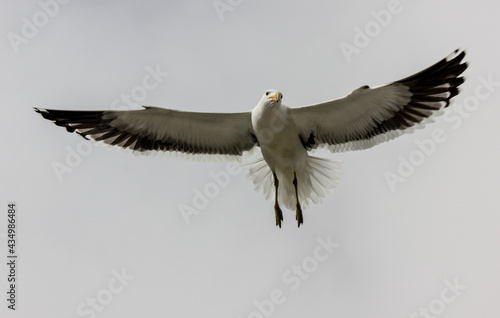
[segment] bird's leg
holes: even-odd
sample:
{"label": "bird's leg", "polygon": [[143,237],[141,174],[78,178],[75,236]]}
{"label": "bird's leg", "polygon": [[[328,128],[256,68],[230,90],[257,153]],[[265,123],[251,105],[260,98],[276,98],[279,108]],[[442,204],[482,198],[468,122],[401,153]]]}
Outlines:
{"label": "bird's leg", "polygon": [[296,174],[294,171],[294,177],[293,184],[295,189],[296,201],[296,219],[298,223],[298,226],[299,228],[302,223],[303,225],[303,216],[301,207],[299,201],[298,193],[297,180]]}
{"label": "bird's leg", "polygon": [[280,227],[281,229],[281,221],[283,221],[283,215],[282,211],[279,206],[278,201],[278,191],[279,181],[275,173],[273,172],[274,181],[275,189],[275,203],[274,210],[275,208],[276,225]]}

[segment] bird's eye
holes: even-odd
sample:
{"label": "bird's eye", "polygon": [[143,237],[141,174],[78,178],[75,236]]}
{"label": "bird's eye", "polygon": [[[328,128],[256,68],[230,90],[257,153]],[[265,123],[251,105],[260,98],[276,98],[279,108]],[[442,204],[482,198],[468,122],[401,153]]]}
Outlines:
{"label": "bird's eye", "polygon": [[269,95],[269,91],[268,90],[265,94],[266,96]]}

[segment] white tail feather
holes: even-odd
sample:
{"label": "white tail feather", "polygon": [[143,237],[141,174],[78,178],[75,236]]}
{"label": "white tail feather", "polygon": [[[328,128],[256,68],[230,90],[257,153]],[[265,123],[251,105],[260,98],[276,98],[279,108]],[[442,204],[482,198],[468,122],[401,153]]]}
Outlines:
{"label": "white tail feather", "polygon": [[272,173],[269,167],[263,158],[259,158],[261,159],[245,164],[241,165],[248,168],[248,172],[246,177],[253,182],[255,191],[263,193],[266,200],[270,200],[274,196],[274,191],[273,178]]}
{"label": "white tail feather", "polygon": [[[338,184],[341,176],[341,161],[309,156],[308,157],[304,168],[297,172],[298,193],[301,206],[305,208],[312,203],[316,204],[321,202]],[[255,191],[262,193],[267,200],[274,199],[275,190],[273,176],[269,167],[263,158],[261,158],[253,162],[242,165],[248,168],[247,178],[253,182]],[[279,203],[283,205],[289,209],[294,210],[296,205],[295,190],[293,184],[293,174],[284,174],[276,171],[279,181],[279,187],[278,191],[279,197]]]}

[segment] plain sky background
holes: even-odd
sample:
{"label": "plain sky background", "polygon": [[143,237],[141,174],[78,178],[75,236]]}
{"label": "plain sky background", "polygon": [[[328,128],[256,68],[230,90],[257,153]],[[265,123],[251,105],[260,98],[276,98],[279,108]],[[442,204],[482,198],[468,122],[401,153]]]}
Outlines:
{"label": "plain sky background", "polygon": [[[440,317],[498,317],[500,294],[500,218],[499,117],[500,86],[484,87],[481,78],[500,82],[499,4],[493,1],[401,1],[385,26],[378,24],[372,12],[384,11],[392,1],[236,1],[220,0],[231,8],[219,15],[212,1],[69,1],[47,19],[38,1],[3,1],[0,12],[1,100],[0,126],[2,130],[0,241],[1,263],[6,264],[6,243],[7,202],[15,202],[18,207],[18,311],[7,310],[7,270],[0,265],[0,317],[94,317],[202,317],[264,317],[253,302],[267,304],[272,292],[282,292],[281,302],[274,307],[271,317],[420,317],[419,308],[429,308]],[[469,65],[466,82],[443,118],[415,133],[365,151],[337,154],[321,151],[315,155],[344,160],[342,182],[323,204],[312,206],[304,212],[305,224],[298,230],[293,211],[285,211],[283,228],[275,228],[273,203],[254,191],[244,172],[231,176],[229,183],[187,225],[178,207],[183,204],[192,206],[195,189],[202,190],[213,181],[209,174],[226,170],[226,163],[140,156],[92,145],[43,119],[31,107],[66,109],[103,110],[125,105],[114,101],[139,89],[149,67],[169,74],[130,109],[138,109],[141,104],[186,110],[227,112],[252,110],[266,89],[277,88],[284,94],[284,104],[294,107],[340,97],[365,84],[376,86],[408,76],[440,60],[458,47],[466,48]],[[397,172],[402,158],[419,158],[417,142],[430,141],[436,130],[446,138],[392,191],[384,175]],[[370,41],[347,61],[340,43],[353,45],[357,27],[362,30],[372,26]],[[68,151],[90,151],[59,180],[52,167],[66,165]],[[10,38],[23,36],[23,26],[35,17],[40,25],[21,45],[12,45]],[[327,255],[318,240],[329,240],[341,245]],[[135,278],[120,286],[113,273],[124,271]],[[290,271],[303,264],[311,271],[304,280]],[[447,281],[467,287],[457,295],[447,290]],[[477,93],[487,95],[474,110],[463,105],[473,106]],[[86,301],[95,297],[101,312],[91,310]],[[324,260],[314,261],[315,250]]]}

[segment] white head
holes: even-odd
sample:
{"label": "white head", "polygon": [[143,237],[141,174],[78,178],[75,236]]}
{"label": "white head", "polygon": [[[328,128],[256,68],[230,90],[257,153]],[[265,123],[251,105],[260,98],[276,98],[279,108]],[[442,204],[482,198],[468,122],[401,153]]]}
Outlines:
{"label": "white head", "polygon": [[261,103],[268,105],[279,104],[280,104],[283,98],[283,94],[282,93],[278,91],[273,89],[268,89],[264,94],[261,99]]}

